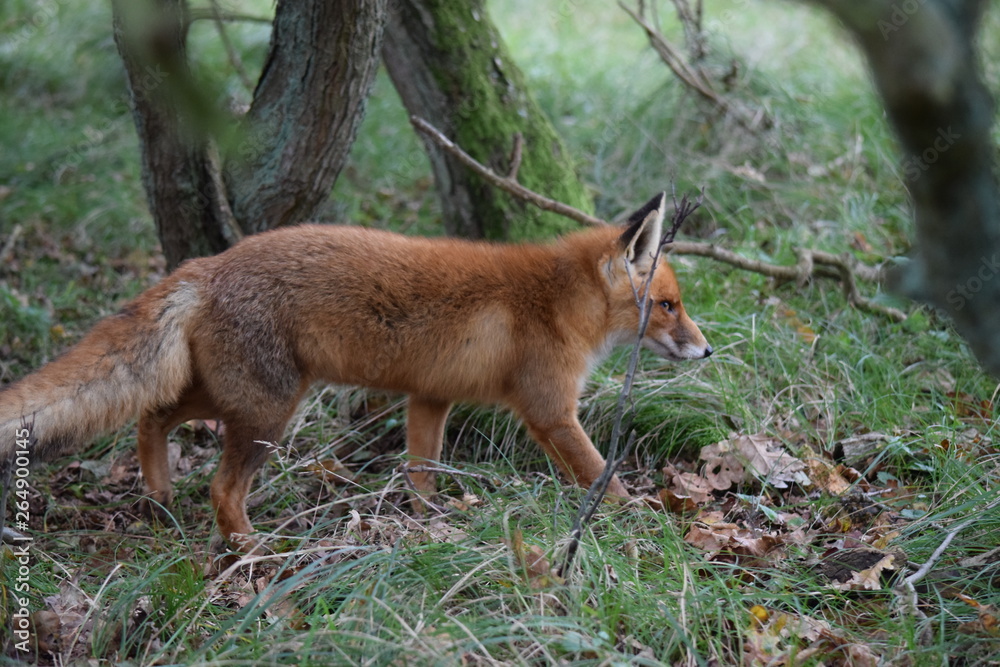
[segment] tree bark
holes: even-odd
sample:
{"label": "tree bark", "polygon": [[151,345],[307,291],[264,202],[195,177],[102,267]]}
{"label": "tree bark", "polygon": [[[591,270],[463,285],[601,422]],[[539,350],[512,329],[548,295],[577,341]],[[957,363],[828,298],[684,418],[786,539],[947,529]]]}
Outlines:
{"label": "tree bark", "polygon": [[[188,257],[218,253],[244,233],[254,233],[306,219],[328,195],[353,143],[377,69],[387,0],[278,0],[269,53],[248,114],[238,123],[214,110],[191,80],[185,46],[189,18],[185,0],[115,0],[113,4],[116,41],[126,70],[141,147],[144,185],[169,268]],[[221,160],[213,146],[221,147]]]}
{"label": "tree bark", "polygon": [[168,266],[172,268],[188,257],[215,254],[227,248],[229,243],[224,234],[223,216],[217,205],[220,195],[210,174],[206,135],[186,126],[182,97],[170,93],[177,80],[189,79],[185,47],[187,27],[186,8],[183,0],[156,0],[140,14],[136,7],[128,5],[129,0],[115,0],[114,5],[114,37],[124,64],[132,103],[132,110],[141,149],[142,178],[151,210]]}
{"label": "tree bark", "polygon": [[[508,173],[514,133],[523,135],[524,154],[517,178],[527,187],[581,209],[593,211],[590,196],[574,171],[572,160],[552,126],[527,91],[523,75],[512,60],[486,10],[484,0],[457,3],[449,0],[396,0],[388,16],[382,53],[386,68],[409,113],[424,118],[468,151],[473,157],[502,174]],[[444,225],[449,234],[478,238],[519,240],[546,237],[573,228],[575,224],[557,215],[534,210],[507,194],[495,189],[424,137],[444,213]]]}
{"label": "tree bark", "polygon": [[995,175],[995,149],[990,130],[995,117],[993,103],[979,75],[975,50],[975,30],[985,5],[981,0],[814,0],[834,13],[856,36],[868,60],[891,121],[898,134],[904,155],[903,172],[914,203],[917,241],[913,259],[898,277],[898,287],[911,297],[931,303],[951,315],[958,328],[988,371],[1000,376],[1000,194]]}
{"label": "tree bark", "polygon": [[253,233],[307,219],[328,196],[347,158],[364,115],[365,105],[377,71],[386,9],[385,0],[310,0],[284,0],[278,4],[269,52],[250,109],[244,120],[244,139],[227,161],[225,176],[235,215],[246,232]]}

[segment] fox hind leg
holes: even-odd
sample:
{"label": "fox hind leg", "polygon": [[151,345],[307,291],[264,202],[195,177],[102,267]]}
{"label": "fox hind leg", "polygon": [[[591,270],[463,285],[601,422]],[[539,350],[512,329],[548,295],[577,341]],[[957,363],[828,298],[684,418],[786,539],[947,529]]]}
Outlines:
{"label": "fox hind leg", "polygon": [[226,429],[223,439],[223,449],[218,468],[211,484],[211,497],[219,530],[224,538],[233,546],[239,548],[249,547],[249,542],[244,538],[254,531],[247,512],[246,503],[255,475],[270,455],[271,443],[277,442],[281,438],[287,418],[267,424],[249,424],[237,420],[223,419]]}
{"label": "fox hind leg", "polygon": [[179,424],[192,419],[204,419],[217,416],[216,409],[205,395],[201,387],[196,385],[187,390],[176,405],[166,408],[147,412],[140,417],[138,424],[137,452],[146,486],[148,499],[143,503],[148,513],[166,519],[164,511],[171,503],[173,495],[168,458],[167,436]]}

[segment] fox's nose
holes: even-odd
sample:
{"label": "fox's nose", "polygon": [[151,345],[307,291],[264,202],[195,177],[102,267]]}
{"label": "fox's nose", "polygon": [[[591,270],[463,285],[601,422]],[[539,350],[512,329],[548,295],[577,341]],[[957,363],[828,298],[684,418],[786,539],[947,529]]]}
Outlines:
{"label": "fox's nose", "polygon": [[713,347],[709,344],[707,344],[703,355],[703,358],[707,358],[711,356],[713,352]]}

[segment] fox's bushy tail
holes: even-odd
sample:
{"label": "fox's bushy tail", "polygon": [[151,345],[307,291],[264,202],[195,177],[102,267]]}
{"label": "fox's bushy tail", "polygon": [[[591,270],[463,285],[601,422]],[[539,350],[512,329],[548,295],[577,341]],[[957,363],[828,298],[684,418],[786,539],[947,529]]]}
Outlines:
{"label": "fox's bushy tail", "polygon": [[15,445],[15,432],[25,424],[30,425],[38,452],[41,456],[80,445],[99,434],[119,427],[142,411],[175,402],[191,378],[192,368],[186,330],[198,303],[197,287],[192,283],[175,280],[171,277],[143,294],[118,313],[102,320],[75,346],[41,369],[0,391],[0,460],[7,460]]}

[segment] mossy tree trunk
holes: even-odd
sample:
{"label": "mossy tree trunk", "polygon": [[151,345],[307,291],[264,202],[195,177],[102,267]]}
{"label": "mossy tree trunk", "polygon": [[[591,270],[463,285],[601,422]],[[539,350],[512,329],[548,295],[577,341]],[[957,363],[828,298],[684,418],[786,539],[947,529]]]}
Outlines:
{"label": "mossy tree trunk", "polygon": [[[523,136],[524,151],[518,177],[525,186],[560,201],[591,212],[592,200],[574,170],[574,165],[555,130],[527,91],[523,75],[511,58],[482,1],[456,2],[448,0],[395,0],[389,13],[382,53],[389,74],[410,114],[425,118],[481,162],[501,173],[507,173],[515,132]],[[548,237],[571,228],[576,224],[554,214],[537,211],[490,186],[425,139],[444,213],[444,224],[448,233],[474,238],[517,240]]]}
{"label": "mossy tree trunk", "polygon": [[227,118],[211,107],[191,79],[187,64],[186,38],[190,20],[186,0],[114,0],[115,40],[124,63],[132,97],[134,118],[142,150],[143,183],[169,267],[188,257],[218,253],[240,236],[306,219],[328,195],[354,140],[377,68],[387,0],[278,0],[269,51],[249,112],[241,119]]}

